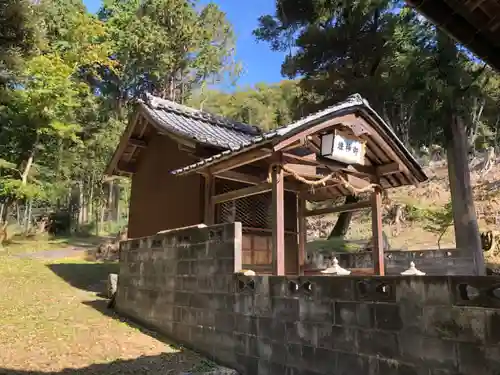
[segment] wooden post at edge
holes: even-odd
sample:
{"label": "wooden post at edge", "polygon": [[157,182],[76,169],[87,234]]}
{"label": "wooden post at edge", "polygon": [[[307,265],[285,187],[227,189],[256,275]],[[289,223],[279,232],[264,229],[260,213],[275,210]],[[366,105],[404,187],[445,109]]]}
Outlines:
{"label": "wooden post at edge", "polygon": [[298,271],[299,275],[304,275],[305,252],[305,248],[307,237],[306,216],[305,218],[306,204],[306,200],[300,195],[302,194],[297,194],[297,200],[298,210],[297,214],[298,226]]}
{"label": "wooden post at edge", "polygon": [[383,276],[385,274],[383,241],[382,226],[382,197],[380,189],[376,188],[372,194],[372,228],[373,248],[374,274]]}
{"label": "wooden post at edge", "polygon": [[273,275],[281,276],[285,275],[285,247],[284,224],[284,178],[283,171],[278,165],[272,168],[272,257]]}
{"label": "wooden post at edge", "polygon": [[214,206],[213,202],[214,190],[214,176],[210,174],[205,176],[204,193],[204,222],[206,225],[210,225],[214,224]]}

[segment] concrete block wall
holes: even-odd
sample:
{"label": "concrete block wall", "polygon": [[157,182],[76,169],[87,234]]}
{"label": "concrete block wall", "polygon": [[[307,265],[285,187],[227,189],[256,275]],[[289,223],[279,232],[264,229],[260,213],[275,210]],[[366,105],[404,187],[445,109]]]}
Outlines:
{"label": "concrete block wall", "polygon": [[418,278],[398,277],[373,277],[369,278],[324,276],[302,277],[281,277],[267,276],[245,277],[233,275],[241,263],[241,226],[237,223],[198,229],[187,229],[153,237],[129,241],[122,245],[121,264],[117,296],[117,310],[224,365],[234,368],[244,375],[327,375],[497,375],[500,368],[500,277],[427,276]]}

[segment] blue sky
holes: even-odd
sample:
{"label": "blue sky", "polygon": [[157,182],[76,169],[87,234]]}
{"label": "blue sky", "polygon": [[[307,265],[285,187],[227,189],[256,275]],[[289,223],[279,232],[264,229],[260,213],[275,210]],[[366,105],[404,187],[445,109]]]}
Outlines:
{"label": "blue sky", "polygon": [[[270,14],[274,13],[275,0],[251,0],[247,1],[235,0],[213,0],[225,12],[233,26],[237,37],[237,59],[243,64],[244,70],[242,76],[238,82],[239,85],[252,85],[259,82],[272,83],[277,82],[284,78],[280,75],[281,64],[284,58],[284,54],[271,51],[267,43],[258,43],[253,36],[252,32],[257,25],[257,21],[258,17],[264,14]],[[92,12],[96,12],[100,6],[101,0],[83,0],[87,7]],[[209,2],[206,0],[202,0],[202,2]]]}

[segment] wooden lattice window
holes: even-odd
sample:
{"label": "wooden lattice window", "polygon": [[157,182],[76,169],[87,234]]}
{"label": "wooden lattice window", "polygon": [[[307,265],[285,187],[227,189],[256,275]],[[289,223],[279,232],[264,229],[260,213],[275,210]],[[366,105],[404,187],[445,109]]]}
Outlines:
{"label": "wooden lattice window", "polygon": [[[216,223],[226,223],[238,221],[241,222],[243,227],[265,229],[271,229],[272,225],[272,192],[259,194],[221,203],[216,205]],[[296,195],[292,192],[285,192],[285,200],[284,204],[285,208],[285,230],[293,232],[296,231]],[[220,194],[240,189],[249,186],[244,184],[227,180],[217,180],[215,188],[216,194]]]}

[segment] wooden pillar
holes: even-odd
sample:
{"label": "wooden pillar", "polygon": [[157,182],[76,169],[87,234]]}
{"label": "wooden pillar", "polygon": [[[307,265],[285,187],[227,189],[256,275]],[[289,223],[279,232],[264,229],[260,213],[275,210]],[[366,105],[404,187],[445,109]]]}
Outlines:
{"label": "wooden pillar", "polygon": [[372,229],[373,247],[374,275],[385,275],[384,258],[383,240],[382,227],[382,197],[380,189],[376,188],[372,194]]}
{"label": "wooden pillar", "polygon": [[467,136],[465,132],[465,126],[458,115],[452,114],[449,126],[449,135],[447,151],[449,182],[452,201],[456,248],[463,250],[468,251],[474,260],[473,275],[485,275],[486,270],[483,252],[480,239],[480,235],[475,208],[467,155]]}
{"label": "wooden pillar", "polygon": [[214,193],[215,179],[213,175],[210,174],[205,176],[204,193],[204,223],[207,225],[214,225],[214,206],[213,199]]}
{"label": "wooden pillar", "polygon": [[297,203],[298,207],[297,211],[298,229],[298,272],[300,276],[304,274],[305,253],[305,249],[307,238],[307,232],[305,212],[306,210],[306,201],[299,192],[297,195]]}
{"label": "wooden pillar", "polygon": [[281,276],[285,275],[285,247],[284,224],[284,176],[283,171],[279,166],[275,166],[272,171],[272,260],[273,274]]}

